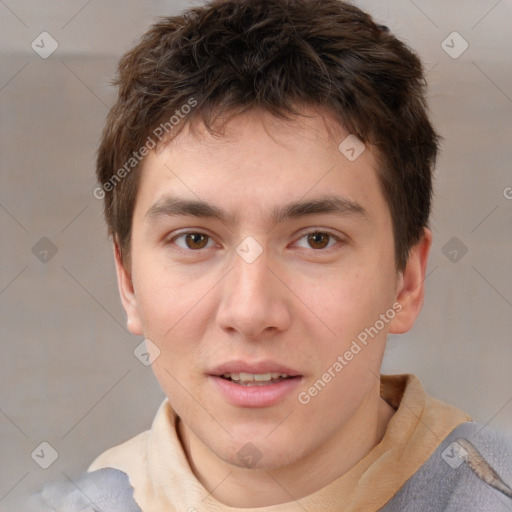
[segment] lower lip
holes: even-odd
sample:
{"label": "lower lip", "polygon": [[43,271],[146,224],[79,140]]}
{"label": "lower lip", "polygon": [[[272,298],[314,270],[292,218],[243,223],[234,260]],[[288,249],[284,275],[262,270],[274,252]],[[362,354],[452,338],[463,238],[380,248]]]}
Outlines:
{"label": "lower lip", "polygon": [[291,378],[271,384],[246,386],[238,384],[218,376],[210,376],[214,383],[229,402],[235,405],[243,407],[268,407],[276,404],[294,391],[298,386],[302,379],[298,377]]}

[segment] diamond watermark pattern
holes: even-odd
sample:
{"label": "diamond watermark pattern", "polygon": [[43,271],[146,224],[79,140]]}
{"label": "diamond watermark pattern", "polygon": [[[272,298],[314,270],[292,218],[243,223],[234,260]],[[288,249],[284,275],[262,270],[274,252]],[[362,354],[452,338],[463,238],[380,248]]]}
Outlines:
{"label": "diamond watermark pattern", "polygon": [[441,44],[442,49],[453,59],[457,59],[469,48],[469,44],[459,33],[454,31],[455,32],[450,33],[447,37]]}
{"label": "diamond watermark pattern", "polygon": [[58,452],[47,442],[42,442],[37,446],[31,454],[32,459],[42,468],[45,469],[49,468],[58,458]]}
{"label": "diamond watermark pattern", "polygon": [[365,150],[365,146],[363,142],[356,136],[352,134],[347,137],[339,144],[338,148],[341,153],[350,161],[355,161]]}
{"label": "diamond watermark pattern", "polygon": [[42,263],[46,263],[56,255],[57,251],[57,247],[51,240],[46,237],[42,237],[32,248],[32,252]]}
{"label": "diamond watermark pattern", "polygon": [[135,348],[133,353],[138,360],[145,366],[150,366],[160,355],[160,349],[150,340],[146,338]]}
{"label": "diamond watermark pattern", "polygon": [[441,456],[446,463],[454,469],[458,468],[467,458],[468,454],[464,448],[457,442],[453,442],[442,452]]}
{"label": "diamond watermark pattern", "polygon": [[261,246],[252,236],[247,237],[237,246],[236,251],[241,258],[248,263],[252,263],[262,254],[263,250]]}
{"label": "diamond watermark pattern", "polygon": [[453,237],[443,246],[442,250],[443,254],[453,263],[458,263],[465,255],[468,251],[468,247],[457,237]]}
{"label": "diamond watermark pattern", "polygon": [[258,462],[262,458],[262,453],[253,443],[247,442],[237,453],[237,457],[245,466],[249,468],[253,468]]}
{"label": "diamond watermark pattern", "polygon": [[55,51],[59,46],[57,42],[48,32],[45,31],[40,34],[32,41],[31,46],[34,51],[43,59],[49,58]]}

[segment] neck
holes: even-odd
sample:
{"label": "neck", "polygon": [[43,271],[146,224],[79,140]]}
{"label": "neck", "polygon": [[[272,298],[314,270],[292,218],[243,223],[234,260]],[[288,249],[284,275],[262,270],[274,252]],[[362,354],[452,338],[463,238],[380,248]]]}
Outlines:
{"label": "neck", "polygon": [[395,410],[375,393],[365,400],[357,411],[343,427],[322,446],[293,464],[273,469],[248,469],[232,465],[219,458],[206,446],[179,420],[178,431],[191,468],[197,478],[216,500],[228,506],[241,508],[264,507],[297,500],[317,491],[344,475],[372,450],[382,440],[388,424]]}

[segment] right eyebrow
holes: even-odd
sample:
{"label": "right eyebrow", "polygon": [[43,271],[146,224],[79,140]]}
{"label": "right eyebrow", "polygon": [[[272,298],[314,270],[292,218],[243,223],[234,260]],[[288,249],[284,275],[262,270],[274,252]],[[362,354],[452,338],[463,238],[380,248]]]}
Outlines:
{"label": "right eyebrow", "polygon": [[230,215],[215,206],[200,200],[188,200],[172,196],[165,196],[148,209],[145,216],[149,220],[154,221],[161,217],[191,216],[217,219],[224,223],[237,223],[237,215]]}

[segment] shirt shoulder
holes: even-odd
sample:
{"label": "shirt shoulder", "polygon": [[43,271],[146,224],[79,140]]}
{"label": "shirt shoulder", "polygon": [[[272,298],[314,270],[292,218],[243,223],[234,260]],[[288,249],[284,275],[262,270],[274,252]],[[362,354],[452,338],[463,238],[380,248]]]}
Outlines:
{"label": "shirt shoulder", "polygon": [[438,512],[475,511],[503,512],[512,510],[512,436],[508,433],[480,425],[473,422],[466,422],[455,428],[440,444],[432,455],[381,510],[383,512]]}
{"label": "shirt shoulder", "polygon": [[2,509],[3,512],[17,512],[21,510],[28,512],[142,512],[133,497],[133,490],[126,474],[118,470],[110,468],[106,468],[88,473],[84,473],[75,479],[64,480],[47,484],[40,492],[28,497],[21,502],[14,504],[14,508],[8,510]]}

